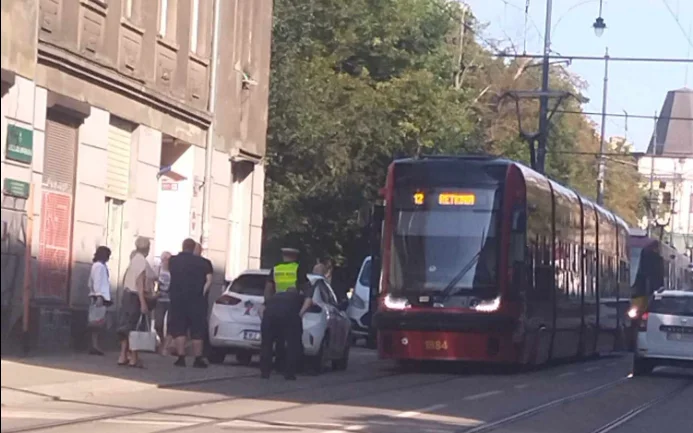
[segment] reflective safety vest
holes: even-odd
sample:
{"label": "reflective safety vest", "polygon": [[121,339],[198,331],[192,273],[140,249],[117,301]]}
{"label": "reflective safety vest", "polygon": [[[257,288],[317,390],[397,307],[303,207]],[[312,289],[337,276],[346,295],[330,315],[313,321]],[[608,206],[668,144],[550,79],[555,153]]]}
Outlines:
{"label": "reflective safety vest", "polygon": [[293,287],[297,287],[298,272],[299,264],[295,262],[291,262],[289,263],[282,263],[275,266],[273,270],[274,276],[274,280],[277,293],[284,292]]}

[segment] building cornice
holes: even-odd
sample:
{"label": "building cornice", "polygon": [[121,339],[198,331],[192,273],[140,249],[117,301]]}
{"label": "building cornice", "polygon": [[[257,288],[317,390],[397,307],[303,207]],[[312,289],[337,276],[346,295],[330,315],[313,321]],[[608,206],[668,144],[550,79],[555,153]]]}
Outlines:
{"label": "building cornice", "polygon": [[72,51],[40,39],[38,46],[38,61],[42,64],[63,70],[70,74],[95,83],[110,90],[114,91],[195,125],[204,129],[208,129],[213,118],[208,112],[196,109],[148,87],[144,83],[125,76],[114,70],[105,66],[97,64],[76,54]]}

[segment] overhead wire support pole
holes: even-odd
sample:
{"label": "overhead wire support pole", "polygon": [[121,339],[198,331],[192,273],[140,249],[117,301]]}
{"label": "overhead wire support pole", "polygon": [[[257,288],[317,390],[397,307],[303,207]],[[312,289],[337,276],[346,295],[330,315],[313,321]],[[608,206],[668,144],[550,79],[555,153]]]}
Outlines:
{"label": "overhead wire support pole", "polygon": [[549,100],[547,93],[549,91],[550,75],[550,63],[551,35],[552,9],[552,0],[547,0],[546,11],[546,19],[544,39],[544,51],[542,67],[542,85],[541,89],[542,95],[540,98],[539,129],[537,157],[537,170],[540,174],[545,172],[545,161],[549,130],[548,108]]}
{"label": "overhead wire support pole", "polygon": [[[656,213],[654,203],[654,182],[655,162],[654,160],[656,153],[658,137],[657,131],[658,121],[657,112],[655,112],[654,121],[654,128],[652,144],[652,151],[650,157],[650,170],[649,183],[648,206],[651,215],[656,225]],[[653,221],[648,221],[647,234],[651,237],[652,231]]]}
{"label": "overhead wire support pole", "polygon": [[213,118],[207,131],[205,149],[204,188],[203,193],[202,216],[202,235],[200,241],[204,254],[208,254],[210,232],[211,230],[211,216],[212,184],[213,180],[212,175],[212,171],[214,148],[214,139],[216,118],[215,116],[217,89],[217,74],[219,58],[219,40],[221,20],[220,17],[221,0],[215,0],[213,6],[213,18],[212,49],[210,65],[210,75],[208,109]]}
{"label": "overhead wire support pole", "polygon": [[606,145],[606,121],[607,107],[609,63],[609,55],[607,47],[604,58],[605,68],[604,72],[603,93],[600,138],[600,146],[598,172],[597,185],[598,189],[597,194],[597,202],[600,206],[604,204],[605,164],[604,154]]}

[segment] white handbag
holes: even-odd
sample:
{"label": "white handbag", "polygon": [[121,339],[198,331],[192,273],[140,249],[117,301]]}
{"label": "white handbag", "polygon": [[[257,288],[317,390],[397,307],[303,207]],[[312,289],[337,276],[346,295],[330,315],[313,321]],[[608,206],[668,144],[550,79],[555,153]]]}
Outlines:
{"label": "white handbag", "polygon": [[105,305],[97,306],[94,302],[89,306],[88,313],[88,323],[89,327],[94,328],[99,328],[104,327],[106,323],[106,319],[107,309]]}
{"label": "white handbag", "polygon": [[[157,346],[157,335],[150,325],[149,321],[145,320],[145,315],[141,315],[134,330],[129,333],[129,347],[131,351],[142,352],[156,352]],[[145,324],[145,330],[140,330],[143,323]]]}

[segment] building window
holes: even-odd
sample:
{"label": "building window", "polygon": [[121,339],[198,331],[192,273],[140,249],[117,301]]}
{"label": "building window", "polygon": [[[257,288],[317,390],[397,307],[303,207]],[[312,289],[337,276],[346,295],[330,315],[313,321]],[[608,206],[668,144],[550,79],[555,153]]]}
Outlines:
{"label": "building window", "polygon": [[672,197],[671,192],[663,192],[662,197],[662,203],[664,206],[671,207],[672,203]]}
{"label": "building window", "polygon": [[138,24],[140,23],[141,16],[140,7],[140,0],[123,0],[122,6],[123,8],[123,16],[128,20],[133,23]]}
{"label": "building window", "polygon": [[176,40],[176,30],[177,8],[178,0],[159,0],[159,36],[164,37],[169,40],[174,41]]}
{"label": "building window", "polygon": [[123,14],[125,18],[132,20],[133,16],[133,1],[135,0],[124,0],[123,6],[124,8]]}
{"label": "building window", "polygon": [[199,30],[200,8],[200,0],[192,0],[191,28],[190,33],[190,51],[194,53],[198,53],[198,38]]}

